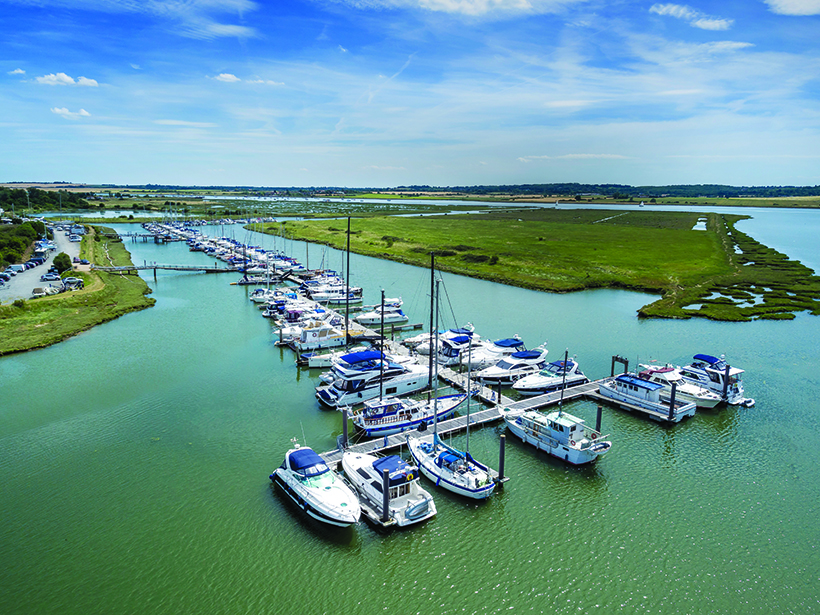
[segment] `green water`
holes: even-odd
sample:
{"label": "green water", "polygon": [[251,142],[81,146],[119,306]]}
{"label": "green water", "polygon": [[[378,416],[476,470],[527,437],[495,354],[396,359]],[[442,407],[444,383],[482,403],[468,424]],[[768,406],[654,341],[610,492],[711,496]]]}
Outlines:
{"label": "green water", "polygon": [[[736,324],[689,321],[637,321],[634,311],[652,298],[613,290],[553,296],[445,275],[445,285],[458,321],[470,321],[487,338],[520,334],[531,347],[547,339],[554,359],[568,347],[591,377],[608,376],[612,354],[682,363],[698,352],[721,354],[745,370],[746,392],[758,405],[703,413],[668,428],[605,406],[602,421],[615,446],[592,467],[572,468],[508,437],[506,452],[507,486],[485,503],[469,502],[430,486],[440,513],[421,527],[381,535],[365,524],[342,531],[326,529],[298,514],[267,480],[296,435],[319,451],[332,448],[341,429],[339,413],[320,410],[312,394],[319,373],[296,369],[291,352],[272,346],[271,326],[227,276],[163,273],[147,277],[158,303],[152,309],[126,316],[49,349],[0,359],[0,613],[459,613],[532,612],[561,613],[813,613],[820,610],[820,537],[817,375],[820,318],[800,314],[795,321]],[[428,271],[354,256],[355,279],[374,303],[382,286],[389,295],[402,295],[413,321],[426,321]],[[208,259],[179,245],[128,244],[136,262],[206,263]],[[470,446],[475,455],[497,467],[500,424],[473,433]],[[577,401],[567,410],[594,421],[595,404]],[[817,269],[818,252],[802,244],[803,261]],[[761,231],[778,230],[763,216]],[[319,248],[311,248],[311,265],[318,264]],[[805,229],[804,217],[791,224]]]}

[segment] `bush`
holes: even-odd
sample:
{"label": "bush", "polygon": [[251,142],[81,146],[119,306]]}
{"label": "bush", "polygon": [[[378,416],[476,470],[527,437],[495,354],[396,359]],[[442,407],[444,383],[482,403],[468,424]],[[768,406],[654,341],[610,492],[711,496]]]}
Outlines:
{"label": "bush", "polygon": [[53,263],[56,268],[60,274],[71,269],[72,265],[70,257],[66,253],[62,252],[55,256]]}

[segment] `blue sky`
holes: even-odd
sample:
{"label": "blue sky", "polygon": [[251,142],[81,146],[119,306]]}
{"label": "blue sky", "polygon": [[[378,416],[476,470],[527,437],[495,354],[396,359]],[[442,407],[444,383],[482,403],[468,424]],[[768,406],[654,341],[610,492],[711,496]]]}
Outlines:
{"label": "blue sky", "polygon": [[86,183],[378,187],[415,184],[454,185],[575,182],[644,185],[715,183],[739,185],[817,185],[820,175],[820,0],[751,0],[688,4],[589,0],[329,0],[274,2],[243,0],[0,0],[4,33],[0,41],[0,181],[70,181]]}

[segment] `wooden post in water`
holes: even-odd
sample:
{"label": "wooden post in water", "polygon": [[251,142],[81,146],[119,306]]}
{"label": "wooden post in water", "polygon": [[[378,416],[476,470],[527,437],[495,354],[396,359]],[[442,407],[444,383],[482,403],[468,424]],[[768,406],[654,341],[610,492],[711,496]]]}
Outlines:
{"label": "wooden post in water", "polygon": [[389,470],[385,468],[382,472],[383,484],[383,492],[382,515],[382,522],[386,523],[389,519],[389,502],[390,498],[389,491]]}
{"label": "wooden post in water", "polygon": [[673,383],[672,386],[670,401],[669,408],[669,419],[671,422],[674,418],[675,406],[675,399],[676,395],[677,383]]}
{"label": "wooden post in water", "polygon": [[498,470],[499,478],[499,484],[503,484],[505,468],[505,442],[506,438],[504,434],[501,434],[500,438],[499,461],[499,472]]}
{"label": "wooden post in water", "polygon": [[348,417],[347,408],[343,408],[342,412],[343,424],[342,449],[347,448],[348,442]]}

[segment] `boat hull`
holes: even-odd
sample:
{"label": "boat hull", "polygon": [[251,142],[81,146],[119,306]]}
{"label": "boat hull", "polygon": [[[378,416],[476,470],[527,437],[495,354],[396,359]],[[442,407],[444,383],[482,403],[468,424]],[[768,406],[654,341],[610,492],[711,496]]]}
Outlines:
{"label": "boat hull", "polygon": [[569,446],[545,435],[536,433],[524,427],[518,419],[520,415],[504,414],[503,418],[507,426],[513,434],[525,443],[533,446],[537,449],[559,458],[573,465],[581,465],[593,462],[601,455],[607,452],[611,447],[611,443],[607,441],[601,441],[585,449],[581,449]]}
{"label": "boat hull", "polygon": [[300,509],[307,515],[320,522],[338,527],[348,527],[359,521],[359,515],[354,513],[347,515],[336,515],[318,502],[306,496],[308,495],[291,484],[285,475],[285,471],[279,468],[271,475],[272,482],[288,497],[290,501]]}
{"label": "boat hull", "polygon": [[[486,499],[494,492],[495,482],[491,479],[483,484],[479,484],[470,476],[463,476],[442,471],[435,463],[435,457],[424,453],[421,447],[421,442],[415,438],[408,438],[408,448],[419,470],[426,478],[440,487],[467,498],[476,499]],[[489,476],[489,469],[485,466],[472,461],[485,475]]]}

